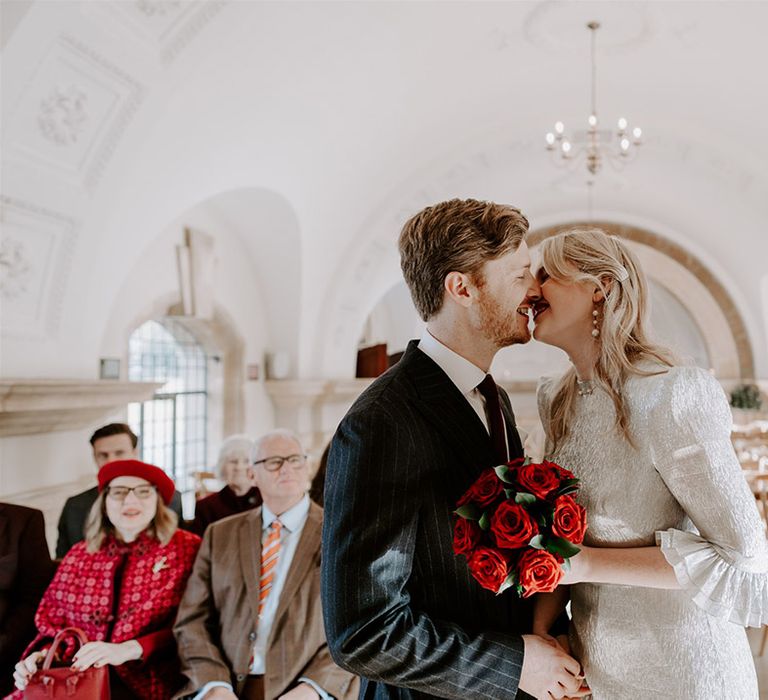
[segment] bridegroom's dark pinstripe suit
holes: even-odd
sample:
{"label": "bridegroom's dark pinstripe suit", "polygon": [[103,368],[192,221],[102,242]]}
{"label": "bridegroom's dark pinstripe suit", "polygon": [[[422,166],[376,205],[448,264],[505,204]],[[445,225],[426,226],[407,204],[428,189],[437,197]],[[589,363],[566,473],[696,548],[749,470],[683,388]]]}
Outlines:
{"label": "bridegroom's dark pinstripe suit", "polygon": [[[333,658],[341,666],[362,676],[361,698],[454,698],[463,700],[516,697],[524,648],[520,634],[531,631],[531,606],[510,592],[498,597],[480,587],[469,574],[464,557],[455,557],[452,550],[453,512],[457,500],[483,468],[496,464],[489,434],[467,400],[436,363],[420,351],[413,340],[399,363],[374,382],[352,406],[334,437],[328,463],[322,557],[322,594],[327,638]],[[507,395],[501,392],[512,458],[523,454]]]}

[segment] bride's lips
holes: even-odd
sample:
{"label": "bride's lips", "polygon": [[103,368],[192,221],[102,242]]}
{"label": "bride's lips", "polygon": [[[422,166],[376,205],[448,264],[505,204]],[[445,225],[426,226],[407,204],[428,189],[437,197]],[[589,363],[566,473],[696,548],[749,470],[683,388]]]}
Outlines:
{"label": "bride's lips", "polygon": [[539,302],[533,307],[534,319],[536,319],[544,312],[549,308],[549,304],[545,302]]}

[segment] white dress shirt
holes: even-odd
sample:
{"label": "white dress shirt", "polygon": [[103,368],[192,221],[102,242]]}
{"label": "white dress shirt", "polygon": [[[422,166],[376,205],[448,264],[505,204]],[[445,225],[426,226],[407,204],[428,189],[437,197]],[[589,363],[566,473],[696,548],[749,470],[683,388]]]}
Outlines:
{"label": "white dress shirt", "polygon": [[[275,515],[266,504],[262,504],[262,547],[266,539],[273,521],[279,518],[282,525],[281,531],[279,559],[274,569],[273,583],[257,625],[257,635],[253,647],[253,661],[249,672],[255,675],[263,675],[265,671],[266,648],[270,632],[277,610],[281,593],[284,587],[291,564],[307,518],[310,506],[309,496],[305,495],[297,504],[279,516]],[[213,681],[206,684],[195,696],[193,700],[201,700],[207,692],[215,687],[225,687],[232,690],[232,686],[228,683]],[[309,684],[318,694],[322,700],[334,700],[331,696],[310,679],[302,677],[298,681]]]}
{"label": "white dress shirt", "polygon": [[[482,422],[489,434],[490,432],[485,399],[477,388],[486,376],[485,372],[468,360],[446,346],[429,333],[428,329],[425,328],[419,341],[418,348],[434,361],[446,374],[467,400]],[[508,446],[506,420],[504,420],[505,442]]]}

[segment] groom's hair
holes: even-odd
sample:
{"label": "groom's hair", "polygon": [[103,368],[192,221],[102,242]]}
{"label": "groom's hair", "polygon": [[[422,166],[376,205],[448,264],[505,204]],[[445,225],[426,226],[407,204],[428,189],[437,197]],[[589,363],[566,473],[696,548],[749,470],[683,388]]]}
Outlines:
{"label": "groom's hair", "polygon": [[451,271],[469,274],[480,287],[483,283],[482,267],[486,263],[518,248],[528,230],[529,222],[516,207],[472,199],[454,199],[427,207],[406,222],[399,237],[399,247],[402,271],[417,310],[423,320],[427,321],[442,309],[444,298],[444,279]]}

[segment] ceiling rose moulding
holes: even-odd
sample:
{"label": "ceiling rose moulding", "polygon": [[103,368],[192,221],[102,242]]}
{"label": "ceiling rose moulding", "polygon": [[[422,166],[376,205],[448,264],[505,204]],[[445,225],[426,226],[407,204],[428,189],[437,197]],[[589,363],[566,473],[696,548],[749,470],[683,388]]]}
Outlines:
{"label": "ceiling rose moulding", "polygon": [[31,74],[7,120],[6,156],[34,166],[92,193],[98,184],[123,135],[144,97],[144,88],[139,82],[73,36],[63,35],[53,42],[35,71]]}
{"label": "ceiling rose moulding", "polygon": [[2,336],[30,340],[49,340],[57,337],[74,253],[78,237],[78,223],[70,217],[18,199],[0,196],[0,222],[4,231],[0,247],[0,299],[3,309]]}
{"label": "ceiling rose moulding", "polygon": [[602,2],[578,2],[558,0],[538,3],[523,21],[523,34],[526,40],[535,47],[553,52],[582,53],[583,41],[580,30],[590,21],[598,20],[604,28],[604,34],[601,38],[601,51],[608,55],[615,55],[636,51],[650,44],[660,34],[661,22],[657,12],[648,3]]}
{"label": "ceiling rose moulding", "polygon": [[25,379],[0,379],[0,437],[17,436],[86,428],[123,409],[130,403],[149,399],[163,383],[89,380]]}

